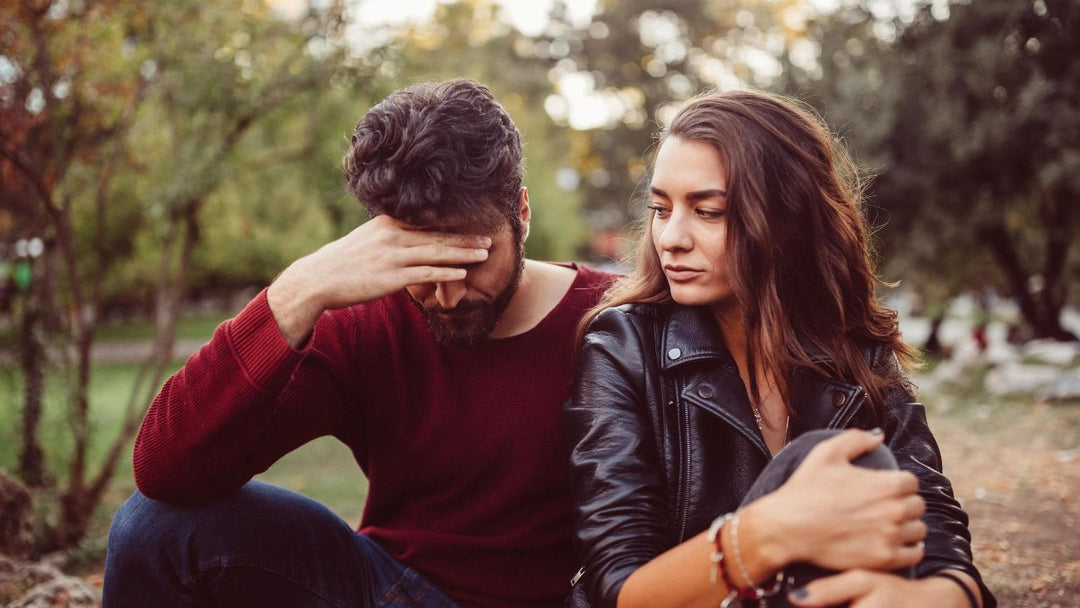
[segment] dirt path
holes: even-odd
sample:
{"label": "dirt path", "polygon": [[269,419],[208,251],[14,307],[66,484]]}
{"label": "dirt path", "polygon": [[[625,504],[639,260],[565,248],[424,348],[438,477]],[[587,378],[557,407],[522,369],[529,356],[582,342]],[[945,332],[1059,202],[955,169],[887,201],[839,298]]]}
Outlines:
{"label": "dirt path", "polygon": [[1003,608],[1055,608],[1080,607],[1080,411],[1080,404],[1034,405],[1016,402],[976,405],[964,412],[950,412],[931,405],[929,418],[942,449],[946,473],[954,483],[955,492],[969,514],[976,562]]}

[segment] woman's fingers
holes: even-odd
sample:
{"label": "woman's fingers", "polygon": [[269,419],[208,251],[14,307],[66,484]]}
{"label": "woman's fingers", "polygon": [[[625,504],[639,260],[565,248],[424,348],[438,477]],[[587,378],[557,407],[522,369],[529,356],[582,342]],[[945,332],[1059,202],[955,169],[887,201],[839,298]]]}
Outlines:
{"label": "woman's fingers", "polygon": [[919,563],[922,559],[924,555],[925,547],[924,543],[919,542],[913,545],[906,545],[898,547],[890,564],[885,567],[889,570],[893,570],[910,567]]}
{"label": "woman's fingers", "polygon": [[843,573],[818,579],[804,586],[789,593],[789,599],[794,605],[807,608],[829,606],[849,602],[869,594],[874,588],[874,575],[863,570],[851,570]]}
{"label": "woman's fingers", "polygon": [[855,458],[876,448],[884,441],[884,435],[880,428],[872,431],[865,431],[857,429],[849,429],[833,437],[823,441],[809,452],[803,464],[812,463],[822,463],[842,461],[849,462]]}
{"label": "woman's fingers", "polygon": [[903,515],[903,519],[908,520],[921,518],[926,509],[926,503],[922,497],[915,493],[917,490],[917,480],[916,483],[916,489],[901,499]]}
{"label": "woman's fingers", "polygon": [[927,526],[922,520],[911,520],[901,524],[898,536],[899,543],[903,545],[913,545],[921,542],[925,539],[927,532]]}

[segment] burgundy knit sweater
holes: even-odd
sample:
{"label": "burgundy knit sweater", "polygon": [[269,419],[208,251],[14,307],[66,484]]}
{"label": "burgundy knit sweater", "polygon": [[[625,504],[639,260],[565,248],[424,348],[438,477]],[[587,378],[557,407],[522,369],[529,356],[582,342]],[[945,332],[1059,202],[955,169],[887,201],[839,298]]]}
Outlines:
{"label": "burgundy knit sweater", "polygon": [[399,560],[419,571],[464,606],[560,606],[576,567],[570,544],[568,457],[560,408],[570,394],[575,328],[584,311],[596,303],[612,276],[579,266],[573,286],[557,307],[534,330],[468,348],[438,345],[430,336],[422,317],[403,292],[370,303],[323,314],[303,350],[292,349],[283,339],[262,292],[236,317],[222,324],[209,342],[166,382],[143,422],[135,446],[134,462],[137,485],[146,496],[171,502],[194,503],[238,487],[291,450],[319,436],[333,435],[349,446],[369,481],[369,492],[359,532],[370,536]]}

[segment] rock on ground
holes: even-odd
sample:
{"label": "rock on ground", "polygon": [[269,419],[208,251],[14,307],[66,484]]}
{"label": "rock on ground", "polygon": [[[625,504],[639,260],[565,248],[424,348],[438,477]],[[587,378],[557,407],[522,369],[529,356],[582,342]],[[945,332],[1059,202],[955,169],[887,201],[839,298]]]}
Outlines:
{"label": "rock on ground", "polygon": [[97,608],[102,604],[99,591],[82,579],[66,575],[51,565],[44,563],[30,563],[0,556],[0,603],[8,608]]}

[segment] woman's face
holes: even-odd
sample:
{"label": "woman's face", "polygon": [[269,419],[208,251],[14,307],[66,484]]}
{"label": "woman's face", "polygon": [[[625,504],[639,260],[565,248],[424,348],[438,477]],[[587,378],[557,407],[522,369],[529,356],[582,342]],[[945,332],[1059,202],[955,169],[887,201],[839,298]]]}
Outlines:
{"label": "woman's face", "polygon": [[662,144],[657,155],[650,187],[651,231],[652,241],[667,279],[673,300],[680,304],[710,306],[721,310],[734,302],[725,262],[726,212],[726,172],[719,152],[710,144],[669,137]]}

